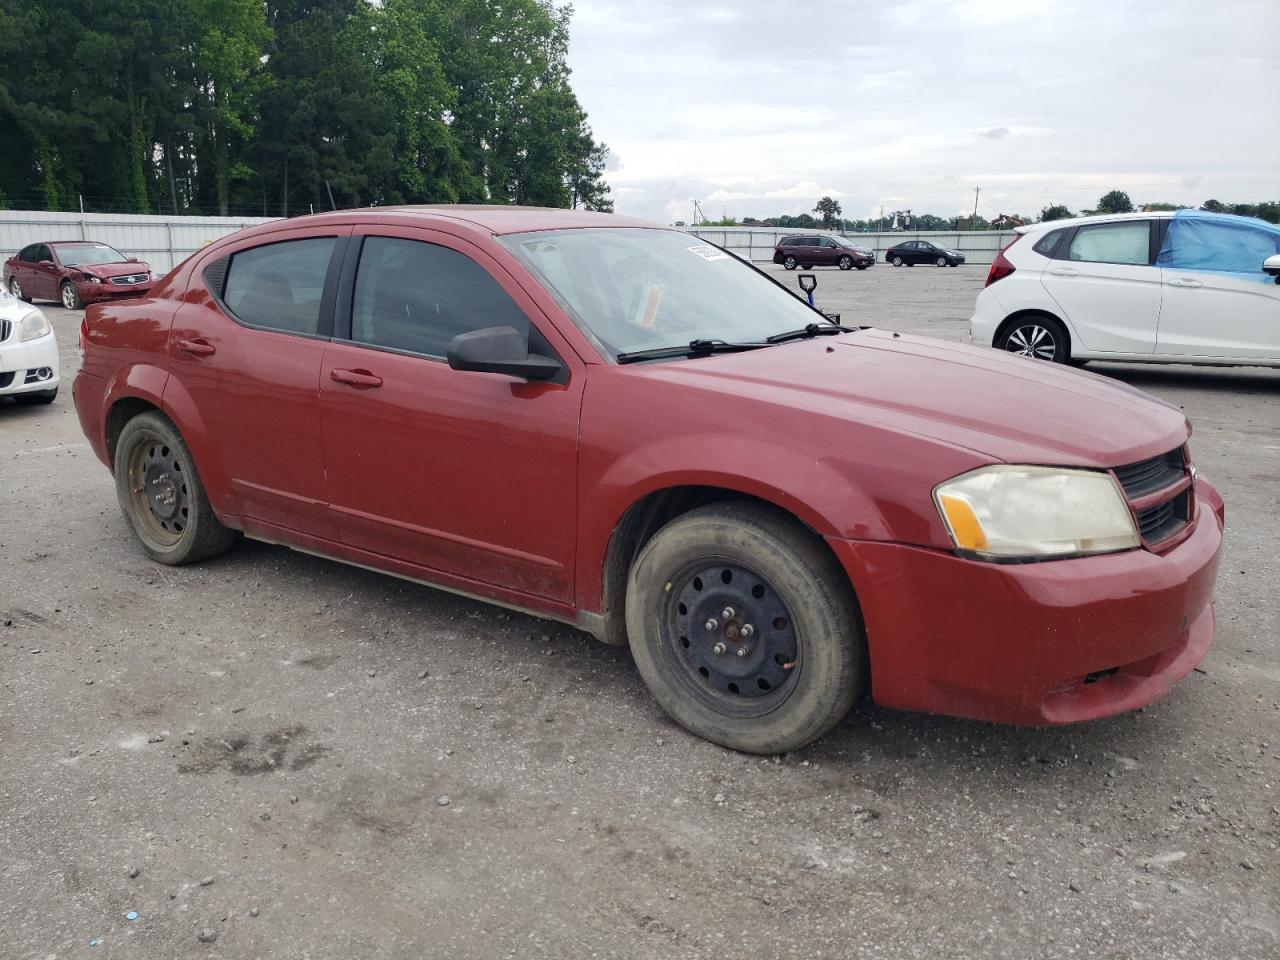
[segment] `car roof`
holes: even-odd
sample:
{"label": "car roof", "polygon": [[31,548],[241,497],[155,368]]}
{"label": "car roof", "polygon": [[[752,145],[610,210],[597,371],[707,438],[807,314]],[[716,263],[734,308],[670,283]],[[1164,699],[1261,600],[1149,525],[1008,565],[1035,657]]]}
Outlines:
{"label": "car roof", "polygon": [[1109,222],[1119,222],[1131,220],[1158,219],[1169,218],[1173,216],[1175,211],[1152,211],[1148,212],[1139,212],[1098,215],[1068,218],[1019,226],[1014,228],[1014,232],[1022,234],[1066,227],[1072,227],[1085,224]]}
{"label": "car roof", "polygon": [[454,205],[413,205],[374,207],[337,211],[290,219],[290,223],[300,223],[322,218],[327,222],[357,221],[368,222],[371,218],[392,217],[396,219],[409,218],[423,221],[424,225],[432,221],[446,221],[471,225],[495,234],[504,234],[548,230],[592,227],[669,228],[649,221],[620,215],[568,209],[525,206],[458,204]]}

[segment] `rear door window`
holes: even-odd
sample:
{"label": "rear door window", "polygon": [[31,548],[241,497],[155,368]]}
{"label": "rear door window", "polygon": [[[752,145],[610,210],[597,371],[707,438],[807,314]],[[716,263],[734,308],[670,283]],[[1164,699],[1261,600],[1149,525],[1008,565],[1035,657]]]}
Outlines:
{"label": "rear door window", "polygon": [[1034,244],[1033,250],[1043,256],[1052,258],[1060,242],[1068,231],[1063,229],[1060,229],[1051,231]]}
{"label": "rear door window", "polygon": [[234,316],[246,325],[284,332],[314,336],[319,334],[321,304],[336,241],[332,236],[279,242],[238,252],[230,258],[222,299]]}
{"label": "rear door window", "polygon": [[1089,225],[1078,228],[1070,243],[1067,259],[1074,261],[1147,266],[1150,262],[1150,221],[1129,221],[1125,222]]}
{"label": "rear door window", "polygon": [[511,326],[529,342],[530,325],[527,316],[486,270],[470,258],[450,248],[421,241],[373,236],[365,239],[357,273],[353,301],[351,339],[359,343],[443,359],[454,336],[486,327]]}

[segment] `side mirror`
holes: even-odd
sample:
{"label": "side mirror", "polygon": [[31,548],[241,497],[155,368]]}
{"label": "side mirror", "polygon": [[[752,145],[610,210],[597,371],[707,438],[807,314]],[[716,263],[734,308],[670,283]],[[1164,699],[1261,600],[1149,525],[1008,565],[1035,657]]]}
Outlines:
{"label": "side mirror", "polygon": [[1263,262],[1262,267],[1263,272],[1274,278],[1277,284],[1280,284],[1280,254],[1276,254],[1266,258]]}
{"label": "side mirror", "polygon": [[141,262],[135,257],[129,257],[126,262],[132,263],[136,263]]}
{"label": "side mirror", "polygon": [[547,380],[556,376],[562,368],[559,360],[529,353],[523,336],[514,327],[503,326],[479,329],[458,335],[451,341],[447,351],[447,360],[452,369],[463,371],[500,373],[528,380]]}

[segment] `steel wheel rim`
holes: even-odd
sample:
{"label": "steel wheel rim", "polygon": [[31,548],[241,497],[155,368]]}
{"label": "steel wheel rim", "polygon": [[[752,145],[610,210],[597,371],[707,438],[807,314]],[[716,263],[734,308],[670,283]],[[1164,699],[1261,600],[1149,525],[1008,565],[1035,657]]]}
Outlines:
{"label": "steel wheel rim", "polygon": [[802,641],[788,603],[766,577],[737,561],[714,557],[697,559],[682,566],[668,582],[659,619],[663,654],[686,690],[702,705],[724,716],[744,718],[761,716],[779,708],[795,690],[802,665]]}
{"label": "steel wheel rim", "polygon": [[75,293],[72,287],[68,284],[64,284],[62,288],[62,298],[63,306],[67,309],[75,309]]}
{"label": "steel wheel rim", "polygon": [[163,438],[149,431],[137,441],[129,455],[127,476],[133,511],[147,538],[164,547],[174,546],[180,541],[190,523],[191,501],[187,477],[189,472],[172,446]]}
{"label": "steel wheel rim", "polygon": [[1006,341],[1006,349],[1010,352],[1020,355],[1043,360],[1053,360],[1056,355],[1056,340],[1048,329],[1038,324],[1026,324],[1012,330]]}
{"label": "steel wheel rim", "polygon": [[852,266],[852,260],[847,257],[842,257],[839,263],[839,267],[843,270],[849,270]]}
{"label": "steel wheel rim", "polygon": [[784,266],[789,269],[794,269],[797,263],[794,257],[787,257],[784,261]]}
{"label": "steel wheel rim", "polygon": [[894,266],[901,266],[903,262],[902,258],[896,257],[892,261]]}
{"label": "steel wheel rim", "polygon": [[946,258],[940,257],[935,261],[937,267],[945,267],[947,264]]}

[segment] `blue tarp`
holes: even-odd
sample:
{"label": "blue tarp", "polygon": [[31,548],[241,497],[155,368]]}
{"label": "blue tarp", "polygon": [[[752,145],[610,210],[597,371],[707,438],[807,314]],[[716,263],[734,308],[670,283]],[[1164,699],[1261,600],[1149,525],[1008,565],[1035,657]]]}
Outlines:
{"label": "blue tarp", "polygon": [[1236,278],[1274,284],[1274,279],[1261,271],[1263,260],[1280,252],[1280,227],[1258,219],[1194,210],[1179,210],[1172,216],[1166,238],[1157,258],[1156,265],[1167,269],[1211,272],[1229,274]]}

